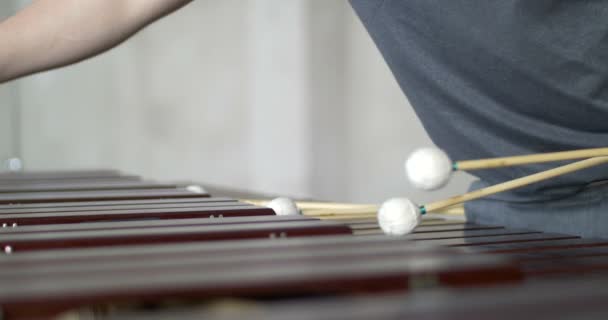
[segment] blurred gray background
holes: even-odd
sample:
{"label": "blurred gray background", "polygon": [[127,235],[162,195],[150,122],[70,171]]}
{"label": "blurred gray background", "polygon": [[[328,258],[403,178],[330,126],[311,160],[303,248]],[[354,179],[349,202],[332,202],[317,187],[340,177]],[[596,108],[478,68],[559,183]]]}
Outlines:
{"label": "blurred gray background", "polygon": [[[144,30],[127,42],[106,54],[71,67],[41,74],[0,86],[0,160],[15,157],[23,159],[27,170],[112,168],[158,180],[188,180],[254,191],[340,201],[377,202],[396,195],[408,196],[419,203],[464,191],[471,178],[460,174],[446,189],[431,193],[414,190],[404,178],[403,161],[412,150],[431,143],[373,43],[346,0],[317,1],[309,0],[196,0],[191,5]],[[9,16],[30,1],[0,1],[0,18]]]}

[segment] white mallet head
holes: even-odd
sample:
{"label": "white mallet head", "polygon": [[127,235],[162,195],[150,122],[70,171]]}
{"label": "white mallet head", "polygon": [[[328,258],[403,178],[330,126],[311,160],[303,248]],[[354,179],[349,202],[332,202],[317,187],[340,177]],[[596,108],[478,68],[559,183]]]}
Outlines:
{"label": "white mallet head", "polygon": [[188,185],[187,187],[186,185],[186,190],[190,192],[200,194],[204,194],[205,192],[205,191],[201,186],[197,185]]}
{"label": "white mallet head", "polygon": [[279,197],[269,202],[266,206],[274,210],[277,215],[281,216],[292,215],[296,215],[301,214],[295,202],[289,198],[283,197]]}
{"label": "white mallet head", "polygon": [[406,174],[410,182],[417,188],[425,190],[432,190],[437,189],[445,185],[448,181],[451,175],[453,168],[452,162],[445,152],[437,148],[420,148],[412,153],[406,161],[405,164],[405,168]]}
{"label": "white mallet head", "polygon": [[377,216],[379,225],[385,234],[390,235],[401,236],[410,233],[421,221],[421,211],[419,207],[407,198],[393,198],[384,202],[381,206],[378,212],[378,216]]}

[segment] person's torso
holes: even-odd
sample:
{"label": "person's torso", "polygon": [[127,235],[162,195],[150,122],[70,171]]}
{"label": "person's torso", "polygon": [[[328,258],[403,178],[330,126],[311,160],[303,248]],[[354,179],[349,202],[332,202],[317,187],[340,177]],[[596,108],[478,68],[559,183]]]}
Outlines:
{"label": "person's torso", "polygon": [[[482,1],[458,0],[350,0],[382,53],[396,78],[434,142],[455,160],[471,159],[608,146],[608,1],[486,0]],[[604,166],[575,173],[506,195],[532,197],[536,194],[559,192],[558,187],[578,186],[593,181],[608,179],[608,169]],[[486,183],[492,184],[512,179],[553,167],[558,164],[544,164],[474,172]]]}

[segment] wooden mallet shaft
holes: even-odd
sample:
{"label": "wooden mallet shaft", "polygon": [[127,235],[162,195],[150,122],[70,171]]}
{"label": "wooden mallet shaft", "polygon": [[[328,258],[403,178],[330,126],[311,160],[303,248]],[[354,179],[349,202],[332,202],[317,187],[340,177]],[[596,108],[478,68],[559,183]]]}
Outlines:
{"label": "wooden mallet shaft", "polygon": [[[434,212],[461,204],[465,202],[481,198],[502,192],[511,190],[553,178],[559,176],[588,168],[603,164],[608,162],[608,156],[601,156],[583,160],[527,176],[477,190],[457,196],[420,206],[421,213]],[[297,202],[298,208],[309,211],[307,215],[318,216],[353,215],[368,215],[378,210],[378,205],[362,204],[332,203],[318,202],[309,202],[304,201]],[[269,201],[265,200],[242,199],[242,201],[258,205],[264,205]]]}
{"label": "wooden mallet shaft", "polygon": [[[366,210],[374,210],[379,206],[372,204],[363,204],[343,203],[329,202],[307,201],[295,201],[298,208],[302,210],[359,210],[357,211]],[[240,201],[260,206],[266,206],[270,202],[269,200],[255,199],[238,199]]]}
{"label": "wooden mallet shaft", "polygon": [[488,187],[470,192],[465,194],[434,202],[421,207],[421,212],[431,212],[440,210],[444,208],[468,201],[477,199],[498,193],[518,188],[566,174],[606,163],[608,163],[608,156],[601,156],[580,161],[541,172]]}
{"label": "wooden mallet shaft", "polygon": [[485,159],[458,161],[453,163],[454,170],[474,170],[512,166],[538,163],[542,163],[559,161],[608,156],[608,148],[595,148],[591,149],[585,149],[569,151],[546,153],[527,155]]}

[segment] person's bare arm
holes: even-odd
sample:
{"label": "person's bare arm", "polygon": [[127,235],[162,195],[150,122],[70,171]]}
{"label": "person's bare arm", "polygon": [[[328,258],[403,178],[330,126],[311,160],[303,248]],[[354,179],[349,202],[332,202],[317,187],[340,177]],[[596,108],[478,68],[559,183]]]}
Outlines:
{"label": "person's bare arm", "polygon": [[38,0],[15,15],[0,23],[0,83],[26,75],[74,63],[103,52],[117,45],[150,23],[186,4],[192,0]]}

